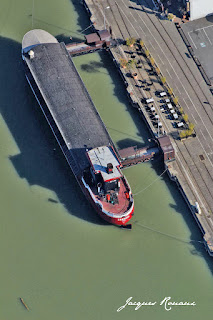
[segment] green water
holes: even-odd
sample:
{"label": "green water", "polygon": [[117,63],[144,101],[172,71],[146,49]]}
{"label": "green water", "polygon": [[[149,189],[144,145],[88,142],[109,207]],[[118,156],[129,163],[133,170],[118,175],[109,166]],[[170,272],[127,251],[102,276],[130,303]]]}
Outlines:
{"label": "green water", "polygon": [[[0,47],[1,74],[0,101],[1,114],[0,125],[0,252],[1,263],[0,282],[0,320],[39,319],[43,320],[92,319],[157,319],[186,320],[199,319],[203,316],[212,317],[213,283],[212,275],[213,263],[200,243],[186,243],[191,240],[201,240],[201,235],[187,207],[175,187],[166,176],[156,180],[163,170],[160,165],[144,164],[124,170],[135,194],[157,180],[149,188],[135,197],[135,207],[134,226],[132,231],[121,230],[105,224],[96,216],[79,189],[42,115],[25,79],[21,61],[21,41],[23,36],[32,26],[32,1],[1,0],[0,21],[1,42]],[[138,115],[128,104],[123,86],[107,54],[91,54],[73,59],[117,147],[146,144],[149,135]],[[79,31],[89,26],[89,21],[78,1],[35,0],[33,27],[44,29],[56,36],[66,40],[71,36],[78,39],[83,38]],[[171,296],[174,301],[195,301],[197,305],[193,307],[175,307],[167,313],[159,303],[165,296]],[[131,295],[134,301],[158,301],[157,305],[150,307],[142,307],[137,312],[130,306],[118,313],[116,311]],[[30,309],[29,313],[19,301],[22,296]],[[169,234],[183,240],[175,239],[164,234]],[[161,233],[154,232],[146,227],[160,231]]]}

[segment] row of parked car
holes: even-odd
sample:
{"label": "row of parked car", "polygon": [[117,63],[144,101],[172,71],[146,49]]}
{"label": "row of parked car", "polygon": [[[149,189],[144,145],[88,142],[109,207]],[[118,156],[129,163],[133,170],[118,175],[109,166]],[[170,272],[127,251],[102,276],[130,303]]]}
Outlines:
{"label": "row of parked car", "polygon": [[[181,128],[184,127],[184,122],[180,121],[178,121],[180,116],[179,112],[175,110],[175,108],[171,102],[171,100],[167,97],[167,93],[163,91],[160,92],[156,92],[156,95],[160,97],[160,98],[164,98],[159,102],[163,103],[160,108],[160,109],[162,112],[166,112],[168,114],[168,118],[172,120],[175,120],[175,122],[173,122],[173,126],[177,128]],[[155,119],[159,119],[159,115],[156,114],[155,106],[150,104],[155,102],[153,98],[149,98],[144,101],[148,106],[151,113],[155,113],[154,114]],[[162,126],[161,122],[160,125],[161,126]]]}
{"label": "row of parked car", "polygon": [[161,120],[160,122],[160,117],[156,112],[156,110],[153,104],[150,103],[154,102],[154,99],[153,98],[149,98],[151,99],[146,99],[146,101],[144,101],[146,104],[146,109],[149,114],[149,116],[151,120],[154,127],[158,127],[159,133],[161,132],[162,124]]}

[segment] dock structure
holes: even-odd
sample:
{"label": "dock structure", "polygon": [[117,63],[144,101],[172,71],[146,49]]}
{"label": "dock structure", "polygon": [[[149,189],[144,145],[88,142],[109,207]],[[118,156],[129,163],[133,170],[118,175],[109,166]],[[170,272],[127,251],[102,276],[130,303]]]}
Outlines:
{"label": "dock structure", "polygon": [[121,159],[121,163],[123,168],[129,167],[137,164],[153,160],[159,153],[159,149],[156,147],[148,147],[140,148],[138,149],[135,145],[134,147],[130,147],[123,149],[121,149],[118,151]]}
{"label": "dock structure", "polygon": [[75,56],[88,53],[95,52],[95,51],[108,48],[111,44],[111,35],[109,31],[105,29],[86,35],[85,36],[85,40],[84,42],[76,43],[70,43],[66,45],[66,47],[71,56]]}
{"label": "dock structure", "polygon": [[87,149],[108,145],[113,143],[101,118],[95,107],[91,98],[68,52],[64,43],[58,43],[55,37],[42,30],[31,30],[24,36],[22,44],[22,51],[26,64],[26,75],[29,83],[52,130],[75,176],[78,176],[89,164],[86,154]]}

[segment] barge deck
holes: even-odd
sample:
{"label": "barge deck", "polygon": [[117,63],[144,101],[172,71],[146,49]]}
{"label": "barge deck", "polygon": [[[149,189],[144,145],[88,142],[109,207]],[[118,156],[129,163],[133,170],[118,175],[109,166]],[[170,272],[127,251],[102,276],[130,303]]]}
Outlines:
{"label": "barge deck", "polygon": [[[41,43],[39,46],[35,39],[40,38],[42,42],[44,30],[34,30],[27,33],[23,40],[23,53],[27,68],[26,72],[28,80],[30,84],[59,144],[76,176],[78,176],[88,165],[88,160],[86,156],[86,150],[99,146],[106,145],[114,145],[99,114],[96,109],[90,96],[68,52],[64,43],[60,43],[54,38],[47,43]],[[33,50],[33,59],[28,53],[30,45]]]}

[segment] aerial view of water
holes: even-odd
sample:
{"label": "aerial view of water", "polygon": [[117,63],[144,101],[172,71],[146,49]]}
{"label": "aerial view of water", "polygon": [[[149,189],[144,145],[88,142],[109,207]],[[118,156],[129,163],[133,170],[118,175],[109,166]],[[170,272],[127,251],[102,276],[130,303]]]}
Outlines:
{"label": "aerial view of water", "polygon": [[[64,158],[42,114],[25,78],[21,57],[21,42],[25,33],[33,28],[44,29],[61,40],[68,42],[70,36],[75,40],[83,39],[82,30],[89,26],[90,22],[79,0],[33,0],[1,0],[0,21],[0,84],[0,257],[1,261],[0,276],[0,320],[22,320],[26,319],[45,320],[67,320],[71,319],[90,320],[98,319],[107,320],[121,319],[172,320],[197,320],[205,316],[212,319],[213,309],[213,260],[208,256],[202,243],[202,236],[188,208],[176,187],[166,175],[159,177],[164,169],[159,163],[148,163],[129,168],[124,171],[134,193],[141,191],[135,198],[135,212],[132,231],[123,230],[104,223],[96,215],[83,195]],[[148,144],[149,134],[137,111],[129,105],[122,82],[112,62],[106,52],[101,52],[75,57],[74,62],[116,146],[120,148],[136,145],[141,146]],[[165,310],[165,304],[159,304],[166,297],[171,297],[171,301],[195,302],[196,306],[173,306],[170,311]],[[134,302],[157,302],[152,306],[142,306],[137,310],[132,306],[127,306],[119,312],[116,312],[130,296]],[[24,299],[29,311],[20,303],[20,296]]]}

